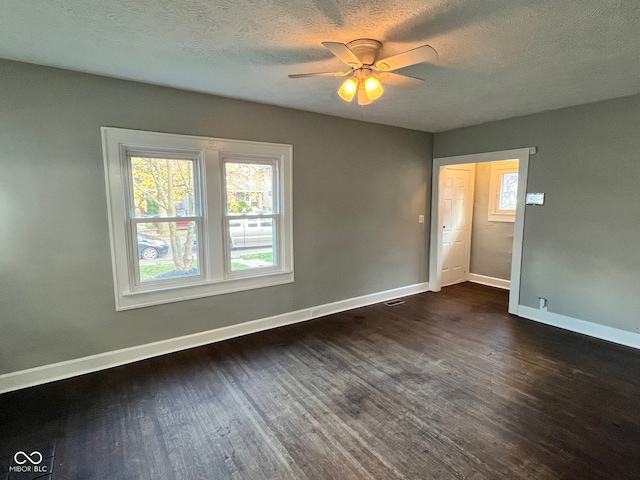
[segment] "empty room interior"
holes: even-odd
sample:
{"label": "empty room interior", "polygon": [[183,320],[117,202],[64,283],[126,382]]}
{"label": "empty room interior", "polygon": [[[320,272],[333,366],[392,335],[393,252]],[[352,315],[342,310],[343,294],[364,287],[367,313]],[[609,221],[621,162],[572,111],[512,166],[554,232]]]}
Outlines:
{"label": "empty room interior", "polygon": [[370,0],[190,1],[80,0],[2,0],[0,18],[0,479],[241,479],[341,480],[360,479],[640,479],[640,3],[626,0]]}

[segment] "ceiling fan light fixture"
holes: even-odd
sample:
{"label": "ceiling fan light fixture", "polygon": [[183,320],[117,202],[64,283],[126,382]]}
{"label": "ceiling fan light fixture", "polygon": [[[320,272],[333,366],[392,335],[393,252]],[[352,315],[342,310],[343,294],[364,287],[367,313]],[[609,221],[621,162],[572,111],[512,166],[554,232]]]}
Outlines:
{"label": "ceiling fan light fixture", "polygon": [[362,84],[358,90],[358,100],[357,100],[359,105],[363,106],[371,104],[373,102],[367,95],[364,87]]}
{"label": "ceiling fan light fixture", "polygon": [[334,56],[350,67],[348,71],[301,73],[289,75],[290,78],[320,77],[348,77],[339,88],[338,95],[347,102],[352,102],[357,94],[359,105],[368,105],[382,96],[384,92],[381,82],[396,85],[417,88],[424,80],[399,73],[393,73],[397,70],[420,63],[432,62],[438,58],[437,52],[430,45],[424,45],[378,60],[379,55],[383,45],[380,41],[368,38],[358,38],[346,44],[338,42],[322,42],[323,46],[329,50]]}
{"label": "ceiling fan light fixture", "polygon": [[358,91],[358,82],[355,78],[351,77],[346,80],[342,85],[338,91],[338,95],[344,100],[348,102],[351,102]]}
{"label": "ceiling fan light fixture", "polygon": [[370,75],[364,82],[364,88],[367,96],[371,101],[378,99],[384,92],[383,88],[380,82],[374,75]]}

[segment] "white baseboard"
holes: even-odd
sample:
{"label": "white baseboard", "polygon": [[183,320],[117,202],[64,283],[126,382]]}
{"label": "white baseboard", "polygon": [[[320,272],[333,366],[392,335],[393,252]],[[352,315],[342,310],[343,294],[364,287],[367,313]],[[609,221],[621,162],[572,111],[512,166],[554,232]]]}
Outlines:
{"label": "white baseboard", "polygon": [[170,353],[217,342],[244,335],[305,321],[315,318],[423,292],[429,291],[428,282],[375,293],[291,312],[207,331],[103,353],[0,375],[0,393],[3,393],[106,369]]}
{"label": "white baseboard", "polygon": [[638,349],[640,349],[640,334],[574,318],[551,312],[525,306],[519,305],[517,315],[524,318],[578,333],[615,343]]}
{"label": "white baseboard", "polygon": [[477,274],[469,273],[469,281],[475,283],[491,286],[507,290],[510,290],[510,286],[511,282],[508,280]]}

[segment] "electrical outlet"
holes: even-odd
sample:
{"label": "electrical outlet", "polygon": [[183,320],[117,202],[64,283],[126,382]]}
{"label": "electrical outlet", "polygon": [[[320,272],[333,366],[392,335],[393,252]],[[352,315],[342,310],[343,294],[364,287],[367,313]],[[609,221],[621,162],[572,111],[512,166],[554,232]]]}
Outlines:
{"label": "electrical outlet", "polygon": [[543,297],[539,297],[539,306],[540,310],[547,311],[548,309],[548,303],[547,299]]}
{"label": "electrical outlet", "polygon": [[418,220],[419,223],[422,224],[423,224],[425,219],[424,215],[419,215]]}

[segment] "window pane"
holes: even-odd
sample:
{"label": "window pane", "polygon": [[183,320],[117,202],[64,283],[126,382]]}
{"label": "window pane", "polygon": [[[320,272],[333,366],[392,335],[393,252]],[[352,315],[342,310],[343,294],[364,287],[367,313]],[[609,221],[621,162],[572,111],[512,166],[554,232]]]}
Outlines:
{"label": "window pane", "polygon": [[256,222],[249,219],[243,219],[239,227],[232,224],[239,221],[229,221],[229,229],[231,241],[231,271],[237,271],[256,268],[271,267],[277,264],[274,247],[275,243],[275,232],[272,228],[272,224],[266,225],[260,225]]}
{"label": "window pane", "polygon": [[197,226],[195,221],[189,222],[161,222],[138,224],[136,245],[139,259],[139,274],[141,283],[174,279],[177,277],[194,276],[200,275],[199,255],[197,237]]}
{"label": "window pane", "polygon": [[250,213],[270,213],[277,210],[273,204],[273,165],[226,162],[225,167],[225,183],[227,198],[227,214]]}
{"label": "window pane", "polygon": [[189,216],[197,214],[194,203],[195,196],[194,179],[194,162],[190,160],[131,157],[131,169],[135,218]]}
{"label": "window pane", "polygon": [[500,193],[499,210],[516,210],[518,177],[518,173],[506,173],[502,175],[501,189]]}

